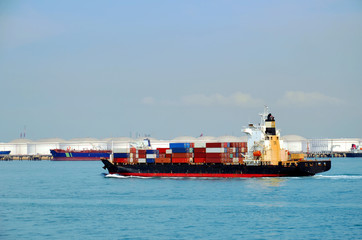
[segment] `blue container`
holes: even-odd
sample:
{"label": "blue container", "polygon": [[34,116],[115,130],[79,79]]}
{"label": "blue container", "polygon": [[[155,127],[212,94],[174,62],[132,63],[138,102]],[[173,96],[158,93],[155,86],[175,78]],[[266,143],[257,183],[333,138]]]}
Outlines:
{"label": "blue container", "polygon": [[169,144],[171,149],[178,148],[190,148],[190,143],[171,143]]}
{"label": "blue container", "polygon": [[146,163],[155,163],[155,159],[153,158],[146,158]]}
{"label": "blue container", "polygon": [[189,153],[190,149],[189,151],[189,148],[172,148],[172,153]]}
{"label": "blue container", "polygon": [[156,150],[148,149],[147,151],[146,149],[146,154],[157,154],[158,152],[158,150]]}
{"label": "blue container", "polygon": [[129,158],[130,154],[128,153],[114,153],[114,158]]}

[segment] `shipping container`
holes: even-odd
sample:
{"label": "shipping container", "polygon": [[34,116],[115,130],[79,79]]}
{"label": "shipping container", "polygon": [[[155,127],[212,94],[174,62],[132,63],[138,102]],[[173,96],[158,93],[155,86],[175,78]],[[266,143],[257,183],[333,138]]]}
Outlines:
{"label": "shipping container", "polygon": [[192,158],[172,158],[172,163],[188,163],[192,162]]}
{"label": "shipping container", "polygon": [[166,154],[172,154],[172,149],[167,149],[166,152]]}
{"label": "shipping container", "polygon": [[226,157],[228,156],[224,153],[206,153],[206,157],[209,158],[207,157],[214,158],[219,158]]}
{"label": "shipping container", "polygon": [[167,149],[170,149],[168,148],[157,148],[157,149],[160,154],[163,153],[165,154]]}
{"label": "shipping container", "polygon": [[114,161],[116,163],[128,163],[129,162],[129,158],[114,158],[113,162]]}
{"label": "shipping container", "polygon": [[139,149],[138,152],[140,154],[146,154],[146,150],[144,149]]}
{"label": "shipping container", "polygon": [[206,153],[206,148],[194,148],[193,151],[195,153]]}
{"label": "shipping container", "polygon": [[205,159],[205,163],[222,163],[222,159],[220,158],[214,158],[208,157]]}
{"label": "shipping container", "polygon": [[131,149],[129,148],[114,148],[113,151],[113,153],[130,153],[131,151]]}
{"label": "shipping container", "polygon": [[171,149],[178,148],[190,148],[190,143],[171,143],[169,144]]}
{"label": "shipping container", "polygon": [[138,161],[138,163],[146,163],[146,158],[139,158]]}
{"label": "shipping container", "polygon": [[146,163],[155,163],[155,158],[146,158]]}
{"label": "shipping container", "polygon": [[193,157],[193,153],[173,153],[172,156],[172,158],[191,158]]}
{"label": "shipping container", "polygon": [[155,161],[155,163],[171,163],[171,159],[169,158],[156,158]]}
{"label": "shipping container", "polygon": [[211,143],[206,143],[206,148],[220,148],[224,147],[224,143],[217,142],[213,142]]}
{"label": "shipping container", "polygon": [[152,149],[148,149],[147,151],[146,149],[146,154],[157,154],[158,152],[158,150]]}
{"label": "shipping container", "polygon": [[206,158],[206,153],[194,153],[194,158]]}
{"label": "shipping container", "polygon": [[139,153],[138,156],[138,158],[146,158],[146,153]]}
{"label": "shipping container", "polygon": [[112,157],[117,158],[129,158],[130,157],[130,153],[115,153],[113,154],[114,156]]}
{"label": "shipping container", "polygon": [[194,144],[194,148],[206,148],[206,142],[197,142],[195,143]]}
{"label": "shipping container", "polygon": [[224,148],[206,148],[206,153],[225,153],[226,149]]}
{"label": "shipping container", "polygon": [[158,154],[148,154],[147,152],[146,156],[147,160],[149,157],[149,159],[153,159],[159,157]]}
{"label": "shipping container", "polygon": [[187,148],[173,148],[172,151],[172,153],[188,153],[189,151],[189,149]]}
{"label": "shipping container", "polygon": [[193,160],[194,163],[205,163],[206,159],[206,157],[197,157],[196,159],[196,156]]}

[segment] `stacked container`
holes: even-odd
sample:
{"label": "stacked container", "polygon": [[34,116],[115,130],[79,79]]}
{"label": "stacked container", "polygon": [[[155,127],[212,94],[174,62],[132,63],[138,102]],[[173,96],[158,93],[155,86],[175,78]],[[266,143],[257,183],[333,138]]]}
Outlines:
{"label": "stacked container", "polygon": [[145,149],[128,148],[122,149],[117,149],[113,154],[114,162],[117,163],[131,164],[140,163],[150,163],[163,164],[178,163],[176,164],[187,163],[202,164],[206,163],[217,164],[217,163],[224,164],[235,164],[242,163],[247,152],[247,142],[216,142],[208,143],[202,142],[200,143],[170,143],[169,148]]}
{"label": "stacked container", "polygon": [[113,152],[113,161],[116,163],[137,163],[138,156],[137,158],[136,154],[137,152],[136,148],[121,148],[123,149],[118,149]]}
{"label": "stacked container", "polygon": [[193,143],[170,143],[170,148],[172,152],[172,163],[189,163],[193,162]]}

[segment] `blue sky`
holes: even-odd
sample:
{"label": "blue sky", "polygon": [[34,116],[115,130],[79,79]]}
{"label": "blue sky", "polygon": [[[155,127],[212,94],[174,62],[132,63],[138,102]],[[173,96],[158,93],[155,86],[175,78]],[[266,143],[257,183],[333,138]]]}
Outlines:
{"label": "blue sky", "polygon": [[18,138],[25,125],[29,139],[92,137],[101,138],[148,134],[155,138],[168,139],[183,135],[197,136],[201,134],[215,136],[229,135],[242,136],[240,129],[250,122],[257,122],[264,105],[268,105],[275,116],[283,135],[295,134],[310,138],[362,137],[362,96],[362,3],[358,1],[266,1],[8,1],[1,1],[0,7],[0,78],[2,93],[2,113],[0,131],[0,141],[5,142]]}

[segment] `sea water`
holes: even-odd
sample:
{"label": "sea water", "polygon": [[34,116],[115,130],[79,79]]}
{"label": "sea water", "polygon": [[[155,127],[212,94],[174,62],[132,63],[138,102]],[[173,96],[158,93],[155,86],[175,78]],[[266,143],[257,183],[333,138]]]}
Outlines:
{"label": "sea water", "polygon": [[108,175],[101,162],[14,161],[0,162],[0,239],[362,239],[362,158],[333,158],[332,170],[310,177],[231,179],[197,179],[143,178],[121,177]]}

